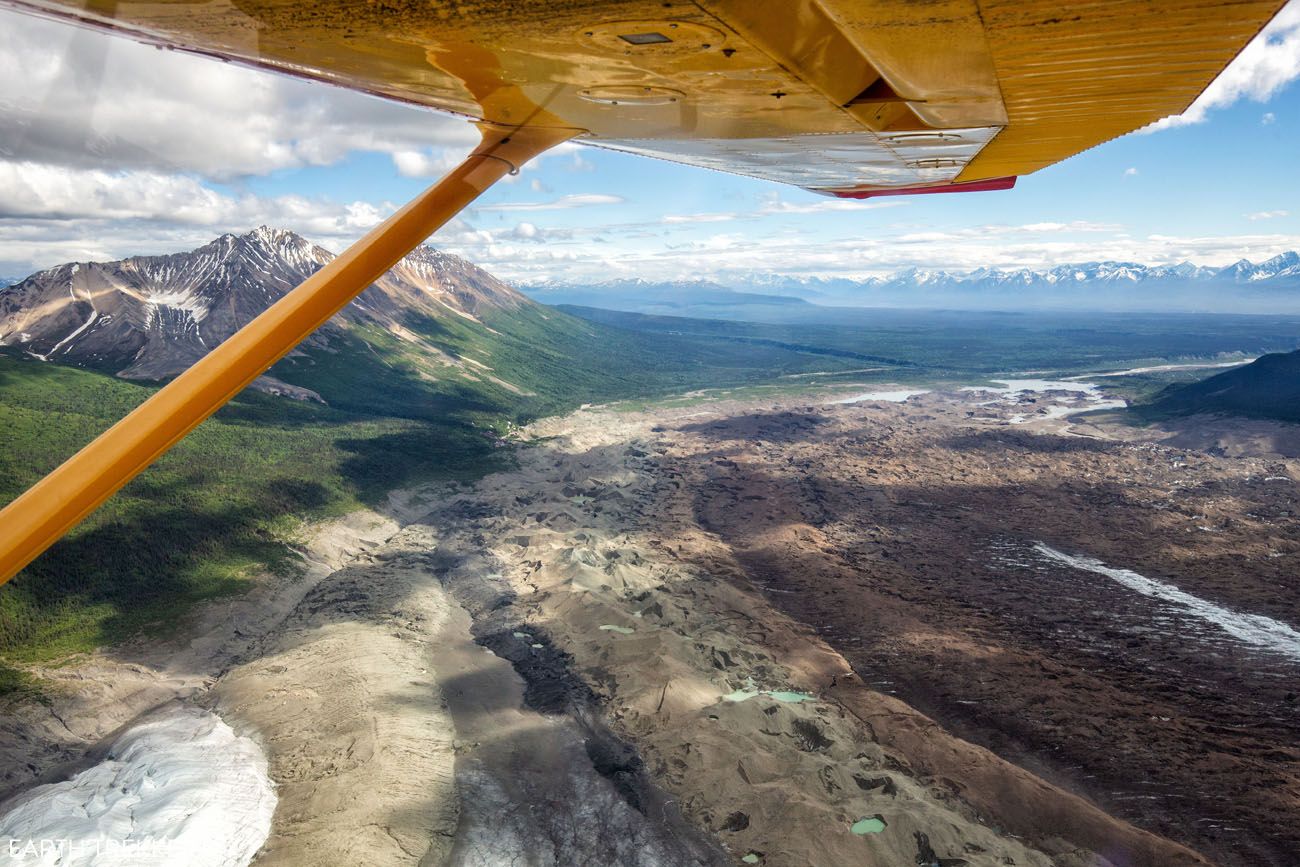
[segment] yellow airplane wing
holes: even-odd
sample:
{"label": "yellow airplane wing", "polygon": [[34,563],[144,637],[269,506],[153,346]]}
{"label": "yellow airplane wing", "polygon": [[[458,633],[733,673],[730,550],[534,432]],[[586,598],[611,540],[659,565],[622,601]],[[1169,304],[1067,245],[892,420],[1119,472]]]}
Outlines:
{"label": "yellow airplane wing", "polygon": [[1281,0],[721,0],[148,0],[0,0],[15,8],[114,30],[136,39],[290,73],[458,114],[479,121],[484,141],[460,166],[287,295],[0,512],[0,584],[5,581],[275,362],[505,173],[559,142],[579,138],[596,145],[783,182],[831,195],[850,197],[1008,188],[1019,177],[1187,107],[1280,8]]}
{"label": "yellow airplane wing", "polygon": [[297,0],[7,0],[18,7],[117,30],[140,39],[308,77],[505,126],[551,126],[573,129],[591,144],[778,181],[842,197],[941,189],[990,189],[1186,108],[1282,5],[1280,0],[763,0],[331,0],[322,3]]}

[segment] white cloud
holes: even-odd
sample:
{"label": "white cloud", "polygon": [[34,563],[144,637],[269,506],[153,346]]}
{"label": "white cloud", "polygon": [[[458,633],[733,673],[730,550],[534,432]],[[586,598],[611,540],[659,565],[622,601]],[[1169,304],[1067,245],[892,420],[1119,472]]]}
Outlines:
{"label": "white cloud", "polygon": [[727,222],[740,218],[740,214],[735,213],[720,212],[716,213],[674,214],[665,215],[660,222],[666,224],[685,224]]}
{"label": "white cloud", "polygon": [[1067,223],[1057,222],[1039,222],[1012,227],[998,226],[977,227],[977,231],[987,234],[994,234],[1019,231],[1028,232],[1089,232],[1093,233],[1106,232],[1114,232],[1120,229],[1119,225],[1083,220],[1075,220]]}
{"label": "white cloud", "polygon": [[561,210],[593,206],[619,204],[625,201],[621,196],[602,194],[569,194],[548,202],[510,202],[476,206],[477,211],[530,211]]}
{"label": "white cloud", "polygon": [[276,200],[245,200],[227,204],[229,219],[217,225],[191,224],[144,219],[102,218],[86,217],[44,221],[0,219],[0,273],[16,277],[69,261],[110,261],[136,255],[171,253],[196,249],[226,231],[243,232],[262,224],[292,229],[336,252],[365,231],[369,205],[335,207],[309,200],[288,198]]}
{"label": "white cloud", "polygon": [[86,217],[109,219],[160,219],[189,224],[212,225],[235,204],[231,199],[216,192],[190,177],[147,171],[118,172],[62,167],[28,162],[0,164],[0,218],[64,219]]}
{"label": "white cloud", "polygon": [[1139,170],[1135,167],[1128,167],[1124,172],[1124,176],[1136,176],[1139,174]]}
{"label": "white cloud", "polygon": [[70,260],[108,260],[149,252],[167,252],[192,249],[224,231],[242,231],[263,224],[292,229],[332,249],[339,250],[395,210],[393,203],[350,202],[344,204],[292,195],[265,197],[247,193],[232,195],[206,187],[196,177],[145,170],[110,171],[29,163],[0,162],[0,262],[5,263],[4,271],[35,270]]}
{"label": "white cloud", "polygon": [[262,222],[288,227],[299,226],[318,233],[340,235],[372,227],[394,208],[386,203],[383,210],[366,201],[341,205],[294,196],[261,197],[250,194],[232,196],[210,189],[191,176],[145,171],[113,172],[30,163],[0,162],[0,220],[103,220],[154,221],[191,226],[217,227]]}
{"label": "white cloud", "polygon": [[989,224],[963,227],[946,231],[907,232],[897,237],[899,241],[907,243],[1001,237],[1019,235],[1086,233],[1115,233],[1123,227],[1113,224],[1098,223],[1090,221],[1077,220],[1066,223],[1051,221],[1017,225],[1003,224]]}
{"label": "white cloud", "polygon": [[798,203],[786,202],[778,193],[772,195],[760,206],[749,212],[707,212],[688,214],[669,214],[660,219],[663,224],[687,224],[725,222],[741,219],[753,219],[776,215],[798,215],[877,210],[905,206],[905,201],[890,199],[868,201],[828,198],[817,201]]}
{"label": "white cloud", "polygon": [[1183,114],[1163,119],[1147,127],[1147,132],[1204,122],[1211,111],[1232,105],[1244,99],[1265,102],[1289,83],[1300,77],[1300,0],[1291,0],[1259,35],[1248,45]]}
{"label": "white cloud", "polygon": [[1245,215],[1248,220],[1257,221],[1283,217],[1289,216],[1289,211],[1278,209],[1280,210],[1261,211],[1252,213]]}
{"label": "white cloud", "polygon": [[520,222],[514,229],[512,234],[516,239],[523,240],[534,240],[539,236],[539,231],[535,224],[527,222]]}
{"label": "white cloud", "polygon": [[863,211],[884,209],[905,206],[906,201],[889,198],[868,201],[862,200],[831,198],[805,203],[790,203],[776,196],[758,211],[760,215],[783,214],[806,214],[851,211]]}
{"label": "white cloud", "polygon": [[390,154],[395,167],[403,177],[439,177],[454,168],[464,157],[463,152],[447,149],[427,150],[401,150]]}
{"label": "white cloud", "polygon": [[149,47],[132,41],[11,12],[0,12],[0,107],[6,124],[0,159],[79,167],[184,172],[221,180],[268,173],[283,168],[333,164],[355,149],[400,155],[409,169],[414,154],[436,162],[441,148],[462,155],[479,138],[473,127],[462,120],[341,89]]}
{"label": "white cloud", "polygon": [[1276,120],[1276,116],[1274,112],[1265,112],[1261,118],[1261,125],[1270,125],[1274,124]]}

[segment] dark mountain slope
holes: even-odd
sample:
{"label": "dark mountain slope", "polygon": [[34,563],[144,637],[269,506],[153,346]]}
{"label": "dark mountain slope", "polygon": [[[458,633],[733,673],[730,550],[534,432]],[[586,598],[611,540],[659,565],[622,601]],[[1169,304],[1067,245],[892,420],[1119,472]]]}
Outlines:
{"label": "dark mountain slope", "polygon": [[1158,394],[1143,410],[1156,413],[1180,415],[1199,413],[1217,413],[1300,422],[1300,351],[1265,355],[1248,365],[1230,370],[1191,384],[1172,386]]}

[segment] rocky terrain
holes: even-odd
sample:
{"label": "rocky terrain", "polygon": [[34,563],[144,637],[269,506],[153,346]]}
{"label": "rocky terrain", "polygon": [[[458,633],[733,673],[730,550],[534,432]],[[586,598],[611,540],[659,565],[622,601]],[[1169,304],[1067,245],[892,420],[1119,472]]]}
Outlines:
{"label": "rocky terrain", "polygon": [[[1216,455],[1166,444],[1190,437],[1189,428],[1140,430],[1054,419],[1008,426],[1005,408],[971,407],[965,395],[926,395],[901,404],[861,404],[844,412],[804,404],[698,421],[677,431],[692,458],[682,474],[703,527],[720,535],[773,606],[816,629],[872,685],[929,714],[953,731],[1140,826],[1192,846],[1222,864],[1291,864],[1300,846],[1294,822],[1300,803],[1300,712],[1296,691],[1300,654],[1296,625],[1297,468],[1285,426],[1259,424],[1205,420],[1223,435],[1200,442]],[[1282,643],[1256,642],[1183,606],[1064,564],[1053,552],[1065,552],[1175,585],[1181,591],[1287,636]]]}
{"label": "rocky terrain", "polygon": [[593,408],[523,430],[515,468],[480,480],[394,494],[385,510],[325,526],[305,542],[302,574],[269,578],[247,597],[212,605],[180,641],[124,647],[46,672],[52,697],[8,714],[0,728],[5,793],[84,767],[102,741],[173,702],[201,705],[262,745],[279,803],[257,863],[342,864],[932,865],[1101,867],[1291,864],[1298,807],[1295,601],[1295,462],[1264,436],[1193,448],[1176,444],[1189,430],[1121,428],[1099,416],[1063,418],[1060,406],[1102,406],[1100,393],[879,392],[623,412]]}

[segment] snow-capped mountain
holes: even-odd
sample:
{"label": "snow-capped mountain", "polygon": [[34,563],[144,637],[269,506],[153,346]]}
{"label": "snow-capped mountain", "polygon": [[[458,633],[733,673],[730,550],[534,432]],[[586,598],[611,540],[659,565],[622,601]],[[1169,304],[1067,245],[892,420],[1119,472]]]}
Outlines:
{"label": "snow-capped mountain", "polygon": [[[162,379],[182,371],[332,259],[334,254],[289,231],[261,227],[242,235],[226,234],[195,250],[171,255],[135,257],[108,263],[69,263],[39,272],[0,290],[0,346],[17,347],[36,358],[108,369],[125,378]],[[327,347],[331,334],[359,323],[374,323],[389,331],[400,330],[405,316],[422,315],[436,319],[452,315],[474,319],[487,308],[514,309],[531,302],[510,287],[466,261],[425,246],[408,255],[309,340],[308,346]]]}
{"label": "snow-capped mountain", "polygon": [[1258,263],[1242,260],[1225,267],[1200,266],[1187,262],[1171,265],[1144,265],[1139,263],[1106,261],[1062,265],[1049,269],[980,269],[964,272],[909,268],[886,277],[857,280],[841,278],[754,274],[724,280],[731,288],[784,294],[827,305],[877,306],[928,306],[1085,309],[1198,309],[1294,312],[1300,310],[1300,253],[1288,252]]}
{"label": "snow-capped mountain", "polygon": [[1271,258],[1253,267],[1253,271],[1248,272],[1247,279],[1251,281],[1270,279],[1281,277],[1300,277],[1300,253],[1292,251]]}
{"label": "snow-capped mountain", "polygon": [[1162,282],[1181,283],[1223,283],[1246,284],[1275,279],[1300,280],[1300,258],[1293,252],[1280,255],[1258,264],[1243,260],[1223,268],[1199,266],[1186,262],[1175,265],[1150,266],[1137,263],[1113,262],[1097,262],[1059,266],[1053,269],[1036,271],[1027,269],[1004,271],[988,269],[967,274],[950,274],[942,272],[930,281],[954,284],[971,283],[989,285],[1013,283],[1028,285],[1053,285],[1108,284],[1131,285]]}

